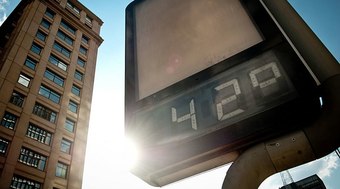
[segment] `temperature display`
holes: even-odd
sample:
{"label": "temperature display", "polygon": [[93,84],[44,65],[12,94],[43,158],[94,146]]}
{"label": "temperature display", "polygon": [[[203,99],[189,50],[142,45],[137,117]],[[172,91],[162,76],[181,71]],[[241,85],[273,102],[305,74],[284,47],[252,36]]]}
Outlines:
{"label": "temperature display", "polygon": [[218,75],[216,75],[202,84],[191,89],[187,89],[185,93],[182,93],[152,108],[142,110],[137,113],[135,123],[138,127],[138,135],[142,137],[145,142],[159,145],[180,140],[185,138],[198,136],[202,133],[212,132],[225,127],[288,101],[296,97],[295,90],[277,58],[273,52],[268,52],[250,60],[237,65]]}

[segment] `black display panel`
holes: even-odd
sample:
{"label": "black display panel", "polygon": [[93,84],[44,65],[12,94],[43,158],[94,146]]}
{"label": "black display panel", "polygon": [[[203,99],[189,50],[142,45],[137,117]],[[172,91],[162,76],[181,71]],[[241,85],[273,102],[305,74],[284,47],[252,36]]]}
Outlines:
{"label": "black display panel", "polygon": [[143,128],[138,130],[138,134],[143,138],[143,140],[151,145],[162,145],[171,142],[179,141],[185,138],[190,137],[198,136],[203,133],[210,132],[222,127],[226,127],[243,119],[245,119],[291,100],[297,97],[297,92],[288,76],[280,64],[280,62],[273,52],[269,51],[261,55],[250,60],[237,65],[205,81],[197,86],[189,88],[185,91],[155,106],[136,112],[136,120],[138,120],[134,127]]}

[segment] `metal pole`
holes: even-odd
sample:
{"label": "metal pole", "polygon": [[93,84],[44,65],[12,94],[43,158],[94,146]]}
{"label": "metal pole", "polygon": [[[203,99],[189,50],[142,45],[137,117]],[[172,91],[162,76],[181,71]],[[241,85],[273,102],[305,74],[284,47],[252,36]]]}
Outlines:
{"label": "metal pole", "polygon": [[339,148],[335,150],[336,153],[339,158],[340,158],[340,152]]}

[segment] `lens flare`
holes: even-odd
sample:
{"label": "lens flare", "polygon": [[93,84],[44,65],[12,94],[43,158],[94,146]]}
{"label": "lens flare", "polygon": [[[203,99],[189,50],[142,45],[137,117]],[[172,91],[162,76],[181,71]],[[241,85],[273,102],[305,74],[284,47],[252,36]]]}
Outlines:
{"label": "lens flare", "polygon": [[138,150],[137,146],[131,139],[125,138],[124,147],[123,152],[124,150],[124,156],[125,168],[129,170],[130,170],[136,165],[138,158]]}

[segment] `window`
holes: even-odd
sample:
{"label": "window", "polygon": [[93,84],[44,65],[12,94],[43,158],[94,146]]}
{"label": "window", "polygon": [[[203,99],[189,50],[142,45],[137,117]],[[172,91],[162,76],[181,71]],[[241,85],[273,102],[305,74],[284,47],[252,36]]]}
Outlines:
{"label": "window", "polygon": [[79,66],[84,67],[85,67],[85,61],[79,58],[78,57],[77,63]]}
{"label": "window", "polygon": [[60,24],[61,26],[73,34],[77,33],[76,32],[76,29],[71,26],[71,25],[67,23],[63,20],[62,20]]}
{"label": "window", "polygon": [[59,94],[52,90],[42,85],[41,85],[39,90],[39,94],[45,97],[58,104],[59,104],[60,100],[60,96],[61,98],[60,94]]}
{"label": "window", "polygon": [[27,57],[25,61],[24,65],[33,70],[35,70],[37,63],[37,61],[30,59],[32,58]]}
{"label": "window", "polygon": [[48,8],[47,9],[45,13],[46,16],[52,19],[54,18],[55,14],[53,11]]}
{"label": "window", "polygon": [[15,105],[21,107],[22,107],[24,100],[24,95],[21,94],[15,91],[14,90],[10,99],[10,102]]}
{"label": "window", "polygon": [[77,80],[82,81],[83,79],[83,74],[77,70],[76,69],[74,76]]}
{"label": "window", "polygon": [[72,142],[67,140],[63,138],[61,142],[60,150],[65,153],[70,154],[71,148],[71,146]]}
{"label": "window", "polygon": [[63,32],[59,30],[58,29],[57,36],[68,44],[71,45],[73,45],[73,39],[68,36]]}
{"label": "window", "polygon": [[79,50],[81,54],[86,55],[87,53],[87,49],[82,46],[81,45]]}
{"label": "window", "polygon": [[70,100],[69,105],[68,107],[71,112],[76,113],[77,113],[78,109],[78,104],[72,101],[71,102]]}
{"label": "window", "polygon": [[67,118],[65,122],[65,129],[70,132],[73,133],[74,132],[75,122]]}
{"label": "window", "polygon": [[67,165],[63,163],[59,162],[57,163],[56,172],[56,176],[62,178],[66,179],[68,170],[68,165]]}
{"label": "window", "polygon": [[31,123],[30,122],[27,131],[26,136],[43,144],[50,145],[51,140],[52,136],[53,135],[49,132]]}
{"label": "window", "polygon": [[47,35],[39,30],[38,31],[36,34],[36,36],[39,40],[44,41],[46,40]]}
{"label": "window", "polygon": [[53,45],[53,48],[64,55],[65,56],[69,58],[70,58],[71,51],[70,51],[58,43],[55,42]]}
{"label": "window", "polygon": [[86,15],[85,20],[87,24],[92,25],[92,18],[90,18],[90,17]]}
{"label": "window", "polygon": [[1,125],[9,129],[14,130],[14,128],[16,124],[18,117],[11,113],[7,112],[6,111],[1,121]]}
{"label": "window", "polygon": [[44,171],[46,165],[47,157],[37,153],[33,151],[26,148],[21,148],[20,153],[20,155],[18,161],[31,167],[33,167],[39,170]]}
{"label": "window", "polygon": [[42,51],[42,47],[41,47],[35,43],[33,43],[30,50],[36,54],[40,55],[41,51]]}
{"label": "window", "polygon": [[49,62],[55,65],[64,71],[68,70],[67,69],[67,64],[60,60],[60,59],[53,55],[50,55],[49,60]]}
{"label": "window", "polygon": [[88,44],[89,42],[89,38],[87,36],[83,35],[81,40],[82,40],[83,43]]}
{"label": "window", "polygon": [[74,85],[73,84],[71,91],[71,92],[77,96],[80,96],[80,88]]}
{"label": "window", "polygon": [[17,189],[38,189],[42,188],[42,184],[36,181],[31,180],[17,175],[14,175],[12,179],[10,188]]}
{"label": "window", "polygon": [[51,23],[44,19],[42,19],[41,23],[41,27],[42,26],[48,30],[49,30],[49,29],[51,25]]}
{"label": "window", "polygon": [[9,143],[10,142],[2,138],[0,138],[0,155],[4,156],[6,153]]}
{"label": "window", "polygon": [[79,8],[78,8],[70,2],[68,0],[67,3],[67,7],[68,7],[73,11],[75,11],[73,12],[79,15],[80,13],[80,12]]}
{"label": "window", "polygon": [[63,87],[64,83],[64,79],[60,76],[50,70],[46,69],[44,75],[44,77],[52,81],[58,85],[62,87]]}
{"label": "window", "polygon": [[21,73],[19,77],[18,82],[19,83],[24,86],[27,87],[29,86],[31,79],[32,78],[30,78],[26,75]]}
{"label": "window", "polygon": [[38,103],[36,103],[33,109],[33,114],[34,114],[44,119],[49,121],[50,122],[55,123],[57,115],[57,113],[46,107]]}

